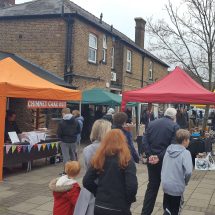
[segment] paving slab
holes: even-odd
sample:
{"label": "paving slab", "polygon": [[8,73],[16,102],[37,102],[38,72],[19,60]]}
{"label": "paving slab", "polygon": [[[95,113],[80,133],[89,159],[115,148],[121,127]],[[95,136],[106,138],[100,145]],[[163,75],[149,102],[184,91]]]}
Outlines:
{"label": "paving slab", "polygon": [[[51,215],[53,208],[53,199],[52,192],[49,190],[48,185],[51,180],[59,175],[63,168],[63,164],[62,163],[54,165],[44,165],[44,160],[42,164],[37,166],[35,170],[34,167],[31,172],[27,173],[22,172],[6,176],[6,180],[2,183],[0,183],[0,215]],[[183,215],[215,215],[215,171],[208,172],[206,171],[194,171],[191,180],[184,193],[185,201],[184,208],[182,212]],[[133,215],[140,215],[142,209],[145,192],[147,187],[148,179],[147,169],[145,165],[139,164],[137,167],[137,172],[139,188],[137,195],[137,202],[133,203],[131,209]],[[162,206],[163,192],[161,188],[160,188],[153,213],[153,215],[159,215],[163,214]],[[84,173],[84,169],[82,167],[81,173],[77,180],[81,186]],[[83,159],[81,155],[81,162],[83,165]],[[2,195],[5,198],[1,198]]]}
{"label": "paving slab", "polygon": [[18,192],[14,191],[10,191],[6,190],[4,191],[0,191],[0,199],[4,199],[12,196],[16,194]]}
{"label": "paving slab", "polygon": [[29,211],[37,207],[38,205],[26,202],[24,202],[19,204],[12,206],[14,207],[9,207],[8,210],[10,210],[20,212],[24,212],[24,213]]}
{"label": "paving slab", "polygon": [[40,205],[51,201],[54,199],[52,197],[44,196],[36,196],[36,197],[29,199],[25,202],[27,202],[35,204],[39,204]]}
{"label": "paving slab", "polygon": [[2,191],[7,191],[11,189],[11,187],[7,186],[3,186],[3,184],[0,184],[0,193],[4,192]]}
{"label": "paving slab", "polygon": [[203,199],[204,200],[211,200],[212,194],[203,194],[195,192],[191,195],[191,197],[189,198],[201,200]]}
{"label": "paving slab", "polygon": [[[207,194],[211,194],[211,196],[214,192],[214,189],[198,188],[197,187],[193,193]],[[185,190],[185,192],[186,192],[186,191]]]}
{"label": "paving slab", "polygon": [[215,186],[215,185],[211,184],[204,183],[200,183],[197,187],[198,188],[203,188],[210,189],[214,190]]}
{"label": "paving slab", "polygon": [[186,204],[187,205],[197,207],[202,207],[207,208],[208,206],[210,201],[209,200],[201,199],[196,199],[192,198],[188,200]]}
{"label": "paving slab", "polygon": [[52,212],[53,210],[53,202],[52,201],[44,204],[43,204],[35,209],[39,210]]}
{"label": "paving slab", "polygon": [[44,211],[36,209],[32,209],[34,210],[30,210],[28,213],[32,215],[50,215],[53,214],[49,212],[51,211]]}
{"label": "paving slab", "polygon": [[212,198],[210,201],[210,205],[211,205],[215,206],[215,198]]}
{"label": "paving slab", "polygon": [[182,213],[182,215],[205,215],[205,213],[203,212],[192,211],[188,210],[184,210]]}

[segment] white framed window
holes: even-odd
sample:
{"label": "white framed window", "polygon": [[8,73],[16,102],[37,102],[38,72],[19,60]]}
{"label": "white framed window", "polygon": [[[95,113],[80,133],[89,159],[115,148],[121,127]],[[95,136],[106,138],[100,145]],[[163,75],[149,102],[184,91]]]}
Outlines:
{"label": "white framed window", "polygon": [[152,61],[150,61],[149,68],[149,80],[153,80],[153,65]]}
{"label": "white framed window", "polygon": [[103,35],[103,43],[102,56],[102,62],[105,63],[106,63],[107,48],[107,36],[105,35]]}
{"label": "white framed window", "polygon": [[96,63],[97,59],[97,37],[94,35],[90,33],[89,36],[89,48],[88,57],[88,61],[91,62]]}
{"label": "white framed window", "polygon": [[115,63],[114,60],[115,54],[115,50],[113,46],[111,49],[111,69],[114,69],[115,65],[113,64]]}
{"label": "white framed window", "polygon": [[130,50],[127,50],[127,57],[126,70],[127,72],[131,72],[131,66],[132,58],[132,54]]}

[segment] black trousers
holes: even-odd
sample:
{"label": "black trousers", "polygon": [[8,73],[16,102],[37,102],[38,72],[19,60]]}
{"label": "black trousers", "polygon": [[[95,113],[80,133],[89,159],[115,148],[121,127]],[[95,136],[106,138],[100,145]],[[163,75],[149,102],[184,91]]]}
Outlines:
{"label": "black trousers", "polygon": [[127,212],[123,211],[118,211],[110,210],[95,206],[94,213],[94,215],[132,215],[130,211],[125,211]]}
{"label": "black trousers", "polygon": [[179,213],[181,202],[181,196],[172,196],[164,193],[163,203],[164,215],[168,215],[169,214],[174,215],[178,215]]}
{"label": "black trousers", "polygon": [[160,185],[161,180],[161,176],[162,162],[159,162],[159,163],[155,165],[147,164],[148,172],[148,180],[149,180],[147,188],[145,195],[144,204],[143,202],[143,207],[141,215],[151,215],[153,211],[157,196]]}

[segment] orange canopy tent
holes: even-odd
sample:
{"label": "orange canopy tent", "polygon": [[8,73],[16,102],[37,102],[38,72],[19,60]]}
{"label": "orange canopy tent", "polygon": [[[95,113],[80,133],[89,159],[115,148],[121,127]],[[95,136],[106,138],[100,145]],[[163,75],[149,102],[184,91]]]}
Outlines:
{"label": "orange canopy tent", "polygon": [[0,178],[1,181],[3,177],[3,167],[4,145],[5,116],[6,114],[6,102],[8,97],[17,98],[39,99],[46,100],[74,101],[81,101],[81,91],[68,89],[54,84],[48,81],[41,78],[25,68],[11,58],[9,57],[0,61],[0,121]]}

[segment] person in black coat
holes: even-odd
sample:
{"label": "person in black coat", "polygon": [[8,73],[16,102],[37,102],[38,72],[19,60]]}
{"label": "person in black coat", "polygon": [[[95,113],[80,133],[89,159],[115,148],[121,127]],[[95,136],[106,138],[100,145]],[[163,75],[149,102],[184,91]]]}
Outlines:
{"label": "person in black coat", "polygon": [[121,130],[124,134],[127,140],[128,146],[132,156],[133,160],[137,163],[139,163],[139,157],[138,153],[137,153],[133,143],[132,136],[131,132],[127,131],[123,126],[125,125],[128,118],[127,114],[123,112],[120,112],[113,115],[113,123],[112,128],[115,129],[121,129]]}
{"label": "person in black coat", "polygon": [[132,123],[132,109],[130,106],[129,109],[128,107],[126,111],[127,117],[127,121],[125,122],[129,123]]}
{"label": "person in black coat", "polygon": [[134,163],[131,158],[130,152],[128,148],[127,144],[125,144],[126,140],[124,135],[120,129],[113,129],[107,133],[102,142],[91,162],[91,166],[84,177],[83,182],[83,186],[95,195],[96,198],[95,203],[94,215],[131,215],[130,208],[132,203],[136,201],[136,195],[138,186],[136,174],[136,168]]}
{"label": "person in black coat", "polygon": [[69,108],[66,108],[62,110],[63,119],[62,120],[59,124],[57,133],[58,137],[61,141],[61,152],[62,150],[64,164],[69,161],[72,160],[70,161],[76,160],[76,155],[77,139],[77,135],[82,131],[78,122],[75,118],[71,113]]}
{"label": "person in black coat", "polygon": [[177,110],[176,119],[177,123],[180,127],[182,129],[186,129],[187,127],[187,118],[186,113],[182,108],[181,110]]}
{"label": "person in black coat", "polygon": [[146,110],[146,112],[145,110],[141,119],[141,124],[142,122],[145,126],[145,128],[147,128],[149,123],[155,119],[154,116],[153,112],[151,112],[148,110]]}
{"label": "person in black coat", "polygon": [[16,113],[14,111],[8,110],[6,115],[5,124],[5,132],[4,137],[5,141],[8,141],[9,140],[9,136],[8,132],[17,132],[15,133],[20,134],[21,132],[16,122]]}
{"label": "person in black coat", "polygon": [[115,112],[116,111],[112,108],[109,108],[107,112],[108,113],[104,115],[103,118],[103,119],[107,120],[112,123],[113,119],[113,115]]}
{"label": "person in black coat", "polygon": [[148,159],[147,170],[148,168],[149,181],[146,192],[142,211],[142,215],[150,215],[153,211],[158,191],[160,186],[161,176],[162,161],[166,151],[167,147],[175,140],[175,136],[176,132],[179,128],[178,124],[176,122],[176,115],[177,111],[173,108],[168,108],[165,112],[164,117],[160,119],[155,120],[150,123],[149,124],[145,134],[143,137],[143,144],[144,150]]}
{"label": "person in black coat", "polygon": [[215,113],[213,112],[212,112],[209,118],[211,119],[212,129],[214,132],[215,130]]}

